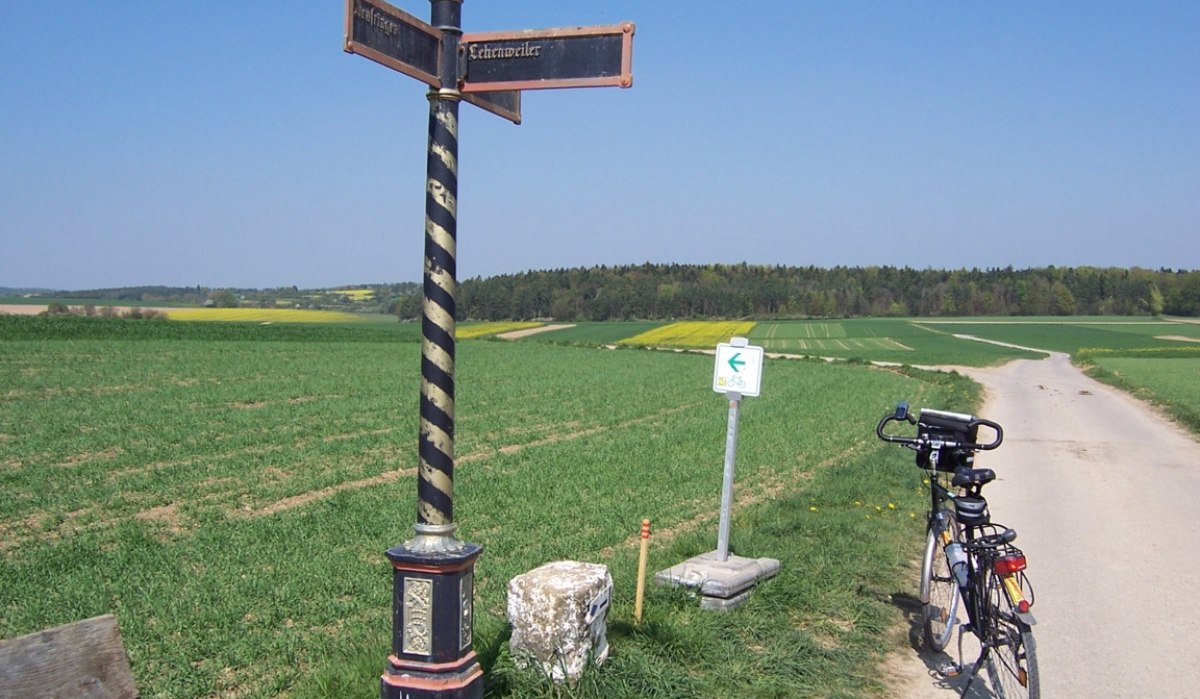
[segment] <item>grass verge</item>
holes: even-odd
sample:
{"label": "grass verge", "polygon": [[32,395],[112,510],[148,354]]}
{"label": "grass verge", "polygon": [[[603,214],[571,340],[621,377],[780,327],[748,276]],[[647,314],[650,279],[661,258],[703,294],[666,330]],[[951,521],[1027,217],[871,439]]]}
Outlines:
{"label": "grass verge", "polygon": [[1166,348],[1136,352],[1110,352],[1093,350],[1082,353],[1076,357],[1090,376],[1121,389],[1158,407],[1195,434],[1200,434],[1200,347]]}

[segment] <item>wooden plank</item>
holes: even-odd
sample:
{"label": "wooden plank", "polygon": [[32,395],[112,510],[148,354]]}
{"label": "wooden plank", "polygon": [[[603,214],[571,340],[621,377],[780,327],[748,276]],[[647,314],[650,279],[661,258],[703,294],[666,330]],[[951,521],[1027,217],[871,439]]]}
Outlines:
{"label": "wooden plank", "polygon": [[25,699],[31,697],[54,699],[135,699],[138,695],[115,615],[104,615],[0,642],[0,699]]}

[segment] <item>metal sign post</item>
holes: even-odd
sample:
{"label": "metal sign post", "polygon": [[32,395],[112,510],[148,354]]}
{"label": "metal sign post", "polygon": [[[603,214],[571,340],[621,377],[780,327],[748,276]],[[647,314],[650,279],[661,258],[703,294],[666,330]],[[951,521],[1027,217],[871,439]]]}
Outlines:
{"label": "metal sign post", "polygon": [[717,346],[712,387],[715,392],[723,393],[729,402],[729,409],[717,549],[695,557],[657,573],[655,578],[658,583],[696,589],[701,594],[701,608],[724,610],[733,609],[743,603],[759,580],[773,576],[779,570],[779,560],[767,558],[753,559],[730,555],[729,548],[735,466],[741,401],[744,396],[759,396],[763,360],[763,348],[749,345],[746,338],[735,337],[728,343],[722,343]]}
{"label": "metal sign post", "polygon": [[717,560],[723,562],[728,560],[729,550],[729,535],[732,507],[739,411],[740,405],[740,395],[732,393],[729,397],[729,408],[727,432],[727,439],[724,464],[720,516],[718,533]]}
{"label": "metal sign post", "polygon": [[344,48],[430,85],[422,317],[422,338],[417,519],[411,539],[386,551],[393,568],[393,647],[380,683],[383,699],[477,698],[483,695],[483,673],[473,649],[473,566],[483,547],[456,539],[453,512],[458,127],[459,101],[464,100],[518,124],[521,120],[519,90],[610,85],[631,86],[632,23],[603,27],[464,35],[461,28],[461,0],[431,0],[431,22],[427,24],[381,0],[346,0]]}
{"label": "metal sign post", "polygon": [[759,396],[763,351],[761,347],[749,346],[746,338],[735,337],[728,343],[722,343],[717,346],[713,385],[714,391],[724,393],[729,402],[729,408],[717,553],[717,560],[723,562],[728,561],[729,533],[731,516],[740,406],[743,395]]}

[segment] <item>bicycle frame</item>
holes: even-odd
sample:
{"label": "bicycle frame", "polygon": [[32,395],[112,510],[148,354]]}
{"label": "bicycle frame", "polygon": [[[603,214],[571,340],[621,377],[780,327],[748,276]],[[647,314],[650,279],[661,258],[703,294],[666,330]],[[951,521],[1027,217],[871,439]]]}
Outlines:
{"label": "bicycle frame", "polygon": [[[980,669],[999,645],[1012,643],[1012,639],[1000,636],[1001,630],[1020,632],[1019,622],[1028,628],[1037,623],[1029,610],[1032,600],[1032,591],[1024,575],[1025,557],[1018,549],[1003,541],[1003,532],[1011,531],[997,525],[988,523],[963,528],[964,549],[967,553],[968,585],[961,589],[969,620],[960,630],[958,648],[961,669],[963,630],[969,630],[980,640],[981,652],[972,667],[961,695],[966,696]],[[1029,679],[1022,667],[1018,672],[1018,680],[1023,686]]]}
{"label": "bicycle frame", "polygon": [[[930,498],[926,521],[926,551],[921,573],[921,600],[925,608],[924,631],[928,649],[943,650],[957,625],[959,630],[958,663],[952,663],[943,674],[956,675],[962,672],[963,633],[969,631],[980,640],[980,649],[961,694],[965,696],[985,663],[997,697],[1034,699],[1040,696],[1034,640],[1030,628],[1036,623],[1030,611],[1034,596],[1025,576],[1026,558],[1011,542],[1017,537],[1014,530],[992,523],[982,488],[996,478],[993,470],[974,468],[974,452],[995,449],[1003,440],[1003,430],[997,423],[961,413],[923,409],[918,420],[910,415],[905,401],[876,425],[878,438],[916,450],[918,465],[927,473]],[[916,438],[884,432],[888,422],[915,424],[919,430]],[[995,434],[992,442],[979,443],[976,430],[979,425],[991,428]],[[960,601],[966,608],[967,622],[958,626],[957,608]]]}
{"label": "bicycle frame", "polygon": [[949,475],[936,470],[936,456],[932,467],[926,473],[930,493],[930,499],[926,517],[926,546],[921,569],[920,599],[923,606],[922,630],[926,647],[931,650],[943,650],[949,641],[957,624],[957,617],[961,594],[946,556],[946,546],[959,539],[958,529],[952,507],[952,495],[943,482]]}

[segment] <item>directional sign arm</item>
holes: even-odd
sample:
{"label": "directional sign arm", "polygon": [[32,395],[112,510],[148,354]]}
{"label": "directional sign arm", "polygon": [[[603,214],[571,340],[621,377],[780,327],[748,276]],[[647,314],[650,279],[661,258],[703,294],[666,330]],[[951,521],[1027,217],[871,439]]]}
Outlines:
{"label": "directional sign arm", "polygon": [[383,0],[346,0],[344,51],[361,55],[385,66],[415,78],[435,88],[439,86],[441,31]]}
{"label": "directional sign arm", "polygon": [[465,64],[461,89],[465,93],[499,90],[513,90],[615,86],[627,88],[632,85],[632,42],[636,27],[631,21],[616,25],[502,32],[464,33],[460,50]]}

